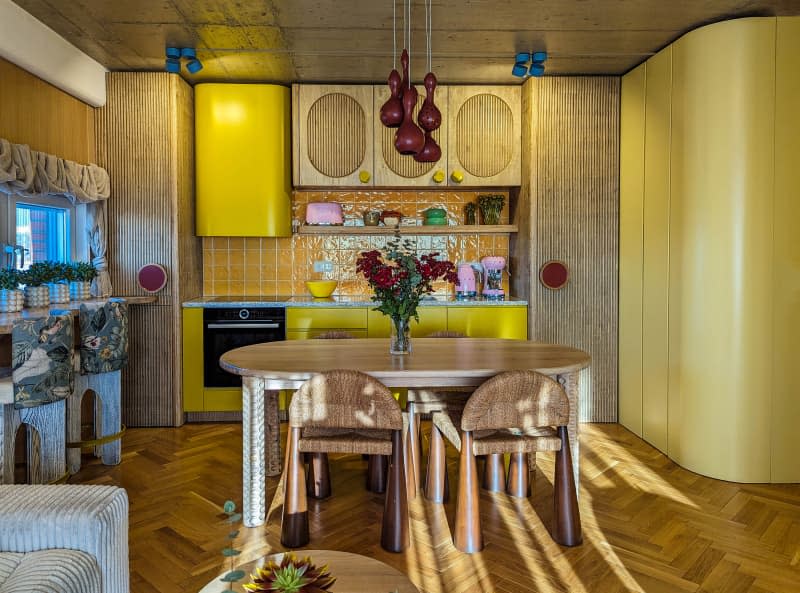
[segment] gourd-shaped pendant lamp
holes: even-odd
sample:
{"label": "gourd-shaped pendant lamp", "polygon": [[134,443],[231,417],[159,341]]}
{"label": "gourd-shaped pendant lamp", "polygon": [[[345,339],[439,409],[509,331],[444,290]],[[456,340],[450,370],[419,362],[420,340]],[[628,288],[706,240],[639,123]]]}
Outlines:
{"label": "gourd-shaped pendant lamp", "polygon": [[388,85],[390,89],[390,97],[383,105],[380,110],[380,120],[383,125],[389,128],[395,128],[399,127],[403,120],[402,88],[401,87],[402,82],[400,75],[396,69],[392,69],[388,79]]}
{"label": "gourd-shaped pendant lamp", "polygon": [[432,136],[432,132],[441,126],[441,113],[434,103],[434,93],[437,81],[435,75],[430,71],[426,76],[424,80],[426,91],[426,98],[418,114],[418,121],[419,125],[425,132],[425,144],[422,150],[414,156],[414,160],[418,162],[437,162],[441,157],[441,149]]}
{"label": "gourd-shaped pendant lamp", "polygon": [[403,155],[415,155],[422,150],[425,144],[425,136],[422,130],[414,123],[413,112],[417,104],[418,94],[416,88],[410,84],[409,75],[409,53],[404,49],[401,55],[401,62],[403,69],[403,88],[402,92],[403,120],[398,129],[395,136],[395,148]]}
{"label": "gourd-shaped pendant lamp", "polygon": [[437,162],[441,159],[442,153],[441,148],[432,136],[432,132],[427,130],[424,134],[425,142],[421,151],[413,156],[414,160],[418,162]]}

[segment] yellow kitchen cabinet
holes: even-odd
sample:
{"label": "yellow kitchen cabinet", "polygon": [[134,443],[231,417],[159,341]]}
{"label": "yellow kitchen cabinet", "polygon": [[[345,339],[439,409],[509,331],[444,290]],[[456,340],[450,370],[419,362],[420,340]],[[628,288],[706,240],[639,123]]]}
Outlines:
{"label": "yellow kitchen cabinet", "polygon": [[[447,330],[447,325],[448,307],[418,307],[419,318],[419,322],[412,319],[411,324],[411,333],[412,337],[424,337],[433,332]],[[368,319],[368,337],[373,338],[389,337],[391,332],[391,323],[390,318],[377,311],[369,310]]]}
{"label": "yellow kitchen cabinet", "polygon": [[447,329],[451,331],[459,331],[471,337],[516,339],[527,340],[527,306],[470,306],[468,307],[448,307],[447,316]]}
{"label": "yellow kitchen cabinet", "polygon": [[335,331],[339,330],[348,332],[350,334],[355,338],[368,338],[368,333],[366,329],[355,329],[333,328],[317,328],[319,329],[305,330],[287,330],[286,335],[286,340],[299,340],[312,339],[324,333],[331,331]]}
{"label": "yellow kitchen cabinet", "polygon": [[290,92],[287,87],[277,85],[201,83],[194,87],[195,98],[196,230],[198,236],[291,236],[291,147]]}
{"label": "yellow kitchen cabinet", "polygon": [[366,333],[367,327],[368,309],[360,307],[355,308],[319,307],[288,307],[286,311],[286,317],[287,339],[301,339],[289,337],[291,333],[315,332],[320,333],[332,330],[343,330],[352,333],[359,330]]}
{"label": "yellow kitchen cabinet", "polygon": [[293,126],[293,178],[295,186],[326,187],[336,186],[369,187],[374,184],[373,160],[374,130],[373,87],[368,85],[292,85]]}
{"label": "yellow kitchen cabinet", "polygon": [[521,90],[519,86],[456,86],[448,88],[447,119],[447,156],[448,186],[501,186],[519,186],[521,181]]}
{"label": "yellow kitchen cabinet", "polygon": [[[373,90],[375,122],[374,120],[375,173],[374,184],[378,186],[395,187],[411,186],[416,187],[435,187],[448,185],[447,158],[447,107],[448,87],[437,87],[434,96],[436,105],[442,113],[442,125],[431,134],[442,150],[440,161],[423,163],[415,161],[413,155],[402,155],[394,147],[396,128],[388,128],[381,124],[379,117],[381,107],[389,97],[389,87],[385,85],[375,85]],[[414,112],[414,122],[427,94],[423,85],[416,85],[418,96],[417,106]]]}

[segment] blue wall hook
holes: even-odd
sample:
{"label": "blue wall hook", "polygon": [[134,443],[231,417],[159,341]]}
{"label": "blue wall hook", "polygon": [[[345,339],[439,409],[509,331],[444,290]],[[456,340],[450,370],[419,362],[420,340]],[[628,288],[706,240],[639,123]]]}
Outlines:
{"label": "blue wall hook", "polygon": [[189,61],[186,65],[186,67],[189,73],[194,74],[202,70],[203,66],[199,60],[195,58]]}
{"label": "blue wall hook", "polygon": [[166,47],[165,53],[167,58],[172,59],[176,59],[180,58],[181,54],[181,49],[176,47]]}

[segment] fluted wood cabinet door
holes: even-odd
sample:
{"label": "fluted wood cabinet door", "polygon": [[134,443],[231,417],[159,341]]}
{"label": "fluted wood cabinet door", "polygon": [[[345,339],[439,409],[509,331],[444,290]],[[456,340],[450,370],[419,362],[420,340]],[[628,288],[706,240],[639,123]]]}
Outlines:
{"label": "fluted wood cabinet door", "polygon": [[485,86],[463,87],[455,86],[448,89],[447,123],[448,127],[448,185],[453,186],[519,186],[521,182],[521,161],[520,157],[521,135],[521,87]]}
{"label": "fluted wood cabinet door", "polygon": [[[375,157],[375,185],[390,187],[430,187],[447,186],[447,109],[448,87],[437,87],[435,91],[435,103],[442,113],[442,125],[432,133],[432,137],[439,145],[442,150],[442,155],[438,162],[417,162],[412,155],[402,155],[395,149],[394,142],[397,129],[385,127],[379,120],[380,109],[390,95],[388,86],[384,84],[374,86],[374,135]],[[414,115],[414,122],[425,99],[425,87],[417,84],[418,100]]]}
{"label": "fluted wood cabinet door", "polygon": [[368,85],[293,85],[292,91],[293,109],[293,162],[293,178],[295,186],[316,187],[344,186],[353,187],[373,185],[373,127],[375,119],[373,107],[373,87]]}

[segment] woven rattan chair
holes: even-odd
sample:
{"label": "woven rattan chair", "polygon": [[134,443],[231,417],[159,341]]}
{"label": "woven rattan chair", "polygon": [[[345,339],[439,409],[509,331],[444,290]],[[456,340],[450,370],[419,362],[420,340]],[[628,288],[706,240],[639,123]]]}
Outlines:
{"label": "woven rattan chair", "polygon": [[[67,402],[67,464],[70,474],[78,473],[81,466],[81,448],[94,446],[95,456],[100,457],[104,465],[118,465],[121,459],[121,439],[126,429],[121,422],[121,371],[128,363],[128,307],[124,299],[113,298],[99,305],[81,304],[79,317],[81,337],[79,351],[75,357],[75,386]],[[83,397],[88,390],[95,392],[94,409],[94,439],[81,441],[81,405]]]}
{"label": "woven rattan chair", "polygon": [[385,502],[381,542],[382,548],[395,552],[403,551],[409,542],[407,501],[405,487],[402,441],[403,419],[402,414],[389,389],[369,375],[354,370],[334,370],[319,374],[303,384],[295,394],[289,408],[289,429],[285,475],[285,489],[281,533],[281,543],[290,548],[305,546],[309,541],[306,478],[302,461],[302,453],[348,453],[391,456]]}
{"label": "woven rattan chair", "polygon": [[[433,472],[437,477],[444,475],[445,453],[442,434],[460,450],[460,470],[454,541],[459,550],[470,553],[482,550],[483,544],[478,507],[479,489],[475,456],[486,455],[487,467],[483,485],[491,490],[501,489],[504,479],[502,454],[509,453],[511,458],[506,489],[511,496],[524,497],[529,495],[529,477],[528,454],[543,451],[556,451],[554,487],[554,518],[553,539],[561,545],[572,546],[581,544],[581,527],[567,429],[569,405],[566,393],[556,381],[533,371],[510,371],[495,376],[479,387],[469,399],[461,414],[449,412],[434,412],[429,465],[438,468]],[[441,481],[433,489],[444,489]]]}

